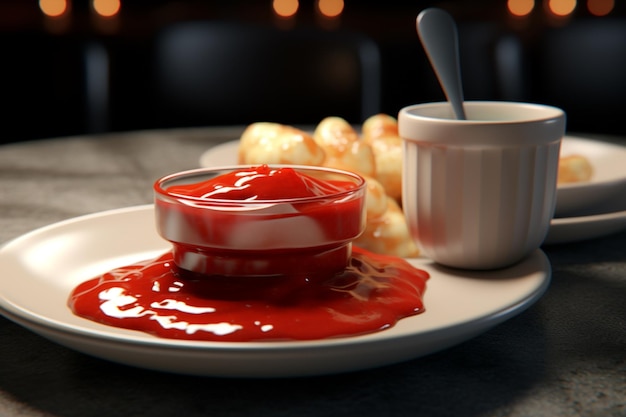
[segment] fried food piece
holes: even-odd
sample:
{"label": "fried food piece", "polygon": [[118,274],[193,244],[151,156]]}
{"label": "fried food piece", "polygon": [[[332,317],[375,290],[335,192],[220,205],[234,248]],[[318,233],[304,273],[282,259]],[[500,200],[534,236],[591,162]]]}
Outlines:
{"label": "fried food piece", "polygon": [[313,134],[315,140],[321,147],[330,147],[335,148],[337,152],[343,152],[352,142],[359,141],[359,136],[355,129],[343,118],[333,116],[324,118],[317,126]]}
{"label": "fried food piece", "polygon": [[309,134],[297,128],[276,123],[258,122],[248,126],[241,136],[238,151],[238,163],[248,165],[267,164],[322,165],[326,157],[324,151]]}
{"label": "fried food piece", "polygon": [[[318,125],[313,136],[295,128],[274,123],[254,123],[245,130],[240,139],[238,159],[240,164],[290,164],[313,165],[342,169],[358,173],[366,179],[367,186],[366,203],[366,227],[364,232],[354,243],[374,252],[403,257],[416,257],[419,252],[409,233],[405,218],[397,202],[400,198],[402,157],[401,142],[397,135],[383,135],[372,139],[372,145],[364,142],[348,122],[338,117],[327,117]],[[380,177],[378,174],[377,163],[380,167]]]}
{"label": "fried food piece", "polygon": [[395,137],[399,137],[397,119],[387,114],[380,113],[369,117],[362,125],[362,138],[365,142],[370,144],[375,139],[388,136]]}
{"label": "fried food piece", "polygon": [[366,219],[371,219],[381,217],[387,209],[388,205],[387,201],[388,197],[382,184],[372,177],[363,176],[366,181],[366,200],[365,198],[366,206]]}
{"label": "fried food piece", "polygon": [[399,136],[397,119],[387,114],[380,113],[370,117],[363,123],[362,130],[362,140],[373,148],[376,168],[376,178],[384,187],[388,195],[393,198],[398,202],[401,201],[402,183],[402,167],[403,163],[402,146],[402,141]]}
{"label": "fried food piece", "polygon": [[593,167],[586,157],[579,155],[570,155],[568,156],[563,156],[559,158],[559,163],[557,179],[558,184],[574,183],[579,182],[589,181],[593,174]]}
{"label": "fried food piece", "polygon": [[411,237],[403,212],[396,202],[392,199],[387,199],[387,209],[381,217],[367,219],[365,231],[360,237],[355,240],[355,244],[363,248],[373,252],[407,258],[419,256],[420,251]]}
{"label": "fried food piece", "polygon": [[365,176],[376,177],[376,165],[374,153],[371,147],[360,139],[358,134],[350,124],[345,119],[338,117],[327,117],[318,124],[314,132],[313,137],[315,141],[325,152],[326,158],[323,164],[324,166],[356,172]]}
{"label": "fried food piece", "polygon": [[[365,231],[355,242],[359,246],[377,253],[382,253],[406,258],[419,256],[419,250],[412,238],[403,212],[398,203],[401,199],[402,187],[402,172],[403,160],[402,142],[398,132],[397,121],[394,117],[384,114],[378,114],[367,118],[362,127],[362,141],[370,145],[374,154],[376,170],[376,181],[369,180],[370,182],[378,184],[386,195],[386,199],[376,199],[377,203],[385,203],[386,207],[382,214],[378,206],[378,217],[374,212],[368,213]],[[368,193],[372,192],[369,188],[368,181]]]}
{"label": "fried food piece", "polygon": [[401,201],[402,191],[402,181],[403,159],[402,139],[398,136],[383,136],[371,140],[371,145],[374,155],[376,167],[376,178],[383,186],[388,196],[394,199],[398,202]]}

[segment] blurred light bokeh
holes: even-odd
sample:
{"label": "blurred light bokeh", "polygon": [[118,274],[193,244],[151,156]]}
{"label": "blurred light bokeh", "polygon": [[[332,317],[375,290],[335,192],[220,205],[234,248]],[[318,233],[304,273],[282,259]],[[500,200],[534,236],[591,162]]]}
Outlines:
{"label": "blurred light bokeh", "polygon": [[[308,28],[328,32],[355,32],[370,38],[380,49],[380,111],[394,115],[402,107],[412,103],[444,99],[436,80],[427,63],[415,32],[415,16],[426,7],[440,7],[449,11],[458,22],[467,99],[514,99],[545,102],[565,107],[571,115],[569,125],[572,130],[618,133],[626,133],[624,126],[613,112],[615,96],[626,92],[625,81],[606,78],[626,69],[625,34],[626,2],[610,0],[449,0],[445,1],[359,0],[239,0],[224,2],[199,0],[4,0],[0,4],[0,58],[3,64],[0,74],[7,99],[13,103],[11,112],[5,115],[6,132],[0,142],[103,131],[159,127],[138,105],[131,114],[119,108],[129,101],[123,92],[141,96],[141,88],[151,67],[149,59],[154,39],[163,29],[180,22],[197,21],[228,21],[275,28],[284,31]],[[114,69],[127,62],[128,69],[122,78]],[[571,49],[581,59],[573,59],[566,53]],[[579,100],[572,90],[587,94]],[[557,52],[548,49],[550,45],[560,45]],[[612,91],[603,90],[610,83]],[[584,65],[589,60],[597,65]]]}

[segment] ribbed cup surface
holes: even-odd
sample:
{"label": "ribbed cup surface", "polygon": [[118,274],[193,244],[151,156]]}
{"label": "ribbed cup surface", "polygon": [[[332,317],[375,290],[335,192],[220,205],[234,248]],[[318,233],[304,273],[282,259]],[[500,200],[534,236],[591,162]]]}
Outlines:
{"label": "ribbed cup surface", "polygon": [[514,263],[541,245],[546,235],[554,210],[556,187],[556,170],[559,153],[559,142],[547,145],[509,148],[466,148],[455,146],[439,146],[405,141],[404,178],[416,178],[417,185],[404,190],[403,205],[411,231],[427,257],[449,266],[477,269],[488,269],[501,267]]}
{"label": "ribbed cup surface", "polygon": [[554,211],[556,196],[556,185],[560,146],[565,130],[565,113],[554,107],[527,103],[470,101],[464,103],[468,120],[456,120],[448,102],[428,103],[403,108],[398,115],[398,128],[404,144],[403,191],[403,209],[413,238],[426,256],[443,265],[468,269],[494,269],[512,265],[539,247],[547,234]]}

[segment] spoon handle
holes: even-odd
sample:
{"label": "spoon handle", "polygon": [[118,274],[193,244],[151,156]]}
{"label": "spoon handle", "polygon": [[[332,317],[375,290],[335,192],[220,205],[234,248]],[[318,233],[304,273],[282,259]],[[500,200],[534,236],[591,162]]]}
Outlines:
{"label": "spoon handle", "polygon": [[442,9],[434,8],[429,8],[422,11],[418,16],[416,22],[417,32],[447,98],[451,104],[456,118],[460,120],[466,119],[463,103],[463,96],[459,58],[458,34],[456,24],[450,15]]}

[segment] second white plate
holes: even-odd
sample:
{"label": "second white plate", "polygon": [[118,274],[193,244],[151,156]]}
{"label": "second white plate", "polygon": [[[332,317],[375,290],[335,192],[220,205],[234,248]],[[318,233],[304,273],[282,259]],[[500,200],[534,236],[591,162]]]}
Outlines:
{"label": "second white plate", "polygon": [[[572,136],[567,136],[563,139],[561,155],[581,154],[589,158],[594,168],[593,178],[590,182],[562,185],[557,188],[556,218],[552,222],[546,243],[551,244],[572,242],[599,237],[626,229],[626,208],[613,201],[626,193],[626,147],[600,141]],[[212,147],[201,155],[200,162],[201,167],[210,167],[237,164],[237,151],[240,141],[234,140]]]}
{"label": "second white plate", "polygon": [[591,239],[608,235],[626,230],[626,192],[622,192],[600,207],[592,207],[578,212],[576,216],[559,218],[552,219],[550,229],[544,244],[550,244],[568,243]]}

